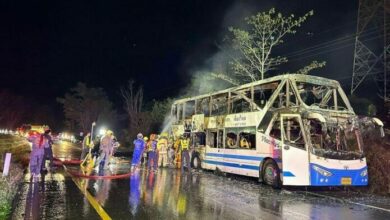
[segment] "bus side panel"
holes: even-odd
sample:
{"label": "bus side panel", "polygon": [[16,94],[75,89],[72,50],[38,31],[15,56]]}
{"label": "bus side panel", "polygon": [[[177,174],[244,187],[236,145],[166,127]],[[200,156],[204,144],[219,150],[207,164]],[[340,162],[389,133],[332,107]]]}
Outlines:
{"label": "bus side panel", "polygon": [[281,145],[281,141],[274,138],[268,135],[262,134],[264,133],[257,132],[256,143],[256,152],[260,153],[261,154],[266,154],[275,159],[280,159],[281,157],[281,151],[280,153]]}
{"label": "bus side panel", "polygon": [[218,156],[220,153],[219,151],[218,153],[218,148],[212,148],[208,146],[206,146],[205,152],[204,159],[202,162],[202,168],[205,169],[212,170],[216,170],[216,169],[218,166],[220,170],[220,167],[223,162],[223,158]]}
{"label": "bus side panel", "polygon": [[264,156],[260,155],[254,150],[227,149],[224,149],[224,154],[223,156],[224,160],[224,164],[223,162],[225,172],[246,176],[259,177],[259,168]]}

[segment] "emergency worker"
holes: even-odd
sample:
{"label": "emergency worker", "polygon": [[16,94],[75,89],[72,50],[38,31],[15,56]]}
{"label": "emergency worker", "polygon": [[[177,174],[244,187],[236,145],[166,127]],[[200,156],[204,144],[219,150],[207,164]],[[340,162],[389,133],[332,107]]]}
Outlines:
{"label": "emergency worker", "polygon": [[98,167],[100,167],[100,163],[104,160],[104,164],[103,169],[108,169],[108,164],[110,160],[111,155],[113,150],[114,144],[112,137],[113,133],[112,131],[108,130],[104,136],[102,138],[100,144],[100,150],[101,152],[97,163]]}
{"label": "emergency worker", "polygon": [[181,171],[184,172],[184,159],[186,162],[187,168],[190,173],[191,171],[190,162],[189,149],[190,139],[188,137],[184,136],[183,137],[180,142],[181,156],[182,160],[180,161],[182,162],[181,167]]}
{"label": "emergency worker", "polygon": [[145,144],[142,133],[139,133],[136,140],[134,140],[134,149],[131,166],[131,171],[133,172],[139,167],[141,160],[141,158],[145,150]]}
{"label": "emergency worker", "polygon": [[180,168],[181,164],[181,154],[180,143],[182,139],[181,135],[180,137],[176,139],[173,146],[174,148],[175,153],[174,158],[174,165],[176,168]]}
{"label": "emergency worker", "polygon": [[41,171],[43,172],[47,171],[46,166],[46,160],[49,159],[50,163],[49,162],[50,171],[52,171],[54,169],[53,158],[52,144],[53,144],[51,133],[51,131],[47,126],[44,130],[44,132],[43,136],[47,139],[47,143],[44,147],[44,154],[42,162]]}
{"label": "emergency worker", "polygon": [[[147,137],[146,136],[147,141],[146,142],[146,147],[147,159],[146,164],[147,162],[147,167],[149,167],[149,159],[151,154],[149,153],[152,151],[152,147],[151,146],[152,140]],[[149,136],[151,136],[150,134]]]}
{"label": "emergency worker", "polygon": [[93,146],[93,142],[91,141],[90,132],[88,132],[84,138],[82,144],[82,153],[80,157],[80,160],[84,160],[84,159],[89,152],[90,150]]}
{"label": "emergency worker", "polygon": [[111,156],[115,155],[116,152],[120,145],[120,144],[116,137],[114,136],[112,136],[113,144],[113,150]]}
{"label": "emergency worker", "polygon": [[168,164],[170,167],[174,166],[175,150],[173,144],[174,146],[174,142],[172,137],[170,137],[168,143]]}
{"label": "emergency worker", "polygon": [[143,154],[142,163],[144,167],[147,163],[148,155],[148,139],[149,141],[148,137],[145,136],[143,139],[145,144]]}
{"label": "emergency worker", "polygon": [[166,167],[168,163],[167,150],[168,152],[168,140],[166,136],[161,135],[158,140],[157,144],[158,154],[158,166]]}
{"label": "emergency worker", "polygon": [[154,134],[152,134],[150,135],[149,148],[150,150],[148,154],[148,169],[151,170],[152,166],[152,162],[153,164],[153,170],[156,171],[157,171],[157,162],[158,157],[157,153],[157,142]]}
{"label": "emergency worker", "polygon": [[33,181],[37,181],[39,177],[41,169],[44,153],[45,144],[46,145],[48,145],[48,141],[43,134],[41,134],[37,132],[32,132],[27,139],[28,141],[32,143],[32,150],[30,154],[30,168],[31,178]]}
{"label": "emergency worker", "polygon": [[93,159],[95,160],[99,157],[100,153],[99,150],[100,152],[100,144],[101,138],[100,136],[96,136],[93,142],[93,146],[91,151]]}

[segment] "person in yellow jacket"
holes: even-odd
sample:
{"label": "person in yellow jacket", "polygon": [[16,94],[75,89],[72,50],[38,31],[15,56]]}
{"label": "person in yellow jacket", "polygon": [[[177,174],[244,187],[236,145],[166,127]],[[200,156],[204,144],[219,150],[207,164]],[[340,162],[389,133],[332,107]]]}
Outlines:
{"label": "person in yellow jacket", "polygon": [[181,162],[181,156],[180,143],[182,138],[181,137],[176,139],[173,145],[175,153],[174,160],[174,165],[176,168],[180,168]]}
{"label": "person in yellow jacket", "polygon": [[190,139],[187,137],[183,136],[183,137],[180,142],[181,158],[182,158],[181,163],[181,168],[182,174],[184,171],[184,160],[187,166],[188,171],[191,172],[190,159],[189,151],[190,143]]}
{"label": "person in yellow jacket", "polygon": [[82,153],[80,157],[80,160],[84,160],[86,156],[90,151],[90,150],[93,146],[93,141],[92,143],[89,131],[85,136],[82,143]]}
{"label": "person in yellow jacket", "polygon": [[158,166],[166,167],[168,164],[167,149],[168,151],[168,139],[164,136],[160,136],[158,139],[157,143],[158,155]]}

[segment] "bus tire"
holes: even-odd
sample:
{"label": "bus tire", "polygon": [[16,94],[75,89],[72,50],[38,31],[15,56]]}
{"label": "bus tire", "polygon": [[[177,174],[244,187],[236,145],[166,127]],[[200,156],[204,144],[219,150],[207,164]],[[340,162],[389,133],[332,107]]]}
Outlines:
{"label": "bus tire", "polygon": [[191,166],[195,169],[201,169],[201,161],[198,155],[196,155],[192,158],[191,162]]}
{"label": "bus tire", "polygon": [[266,184],[271,186],[276,189],[277,189],[281,188],[280,173],[279,167],[278,166],[272,159],[268,160],[264,163],[262,175],[262,181]]}

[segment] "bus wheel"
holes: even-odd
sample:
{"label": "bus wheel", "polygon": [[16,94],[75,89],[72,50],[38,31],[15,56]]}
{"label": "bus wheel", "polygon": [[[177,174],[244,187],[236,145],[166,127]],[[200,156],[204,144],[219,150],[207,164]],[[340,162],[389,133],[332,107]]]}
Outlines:
{"label": "bus wheel", "polygon": [[197,155],[193,157],[191,165],[194,169],[201,169],[201,161],[198,155]]}
{"label": "bus wheel", "polygon": [[268,160],[264,163],[263,176],[263,182],[273,187],[274,188],[280,188],[281,186],[280,176],[280,172],[278,167],[276,163],[272,160]]}

